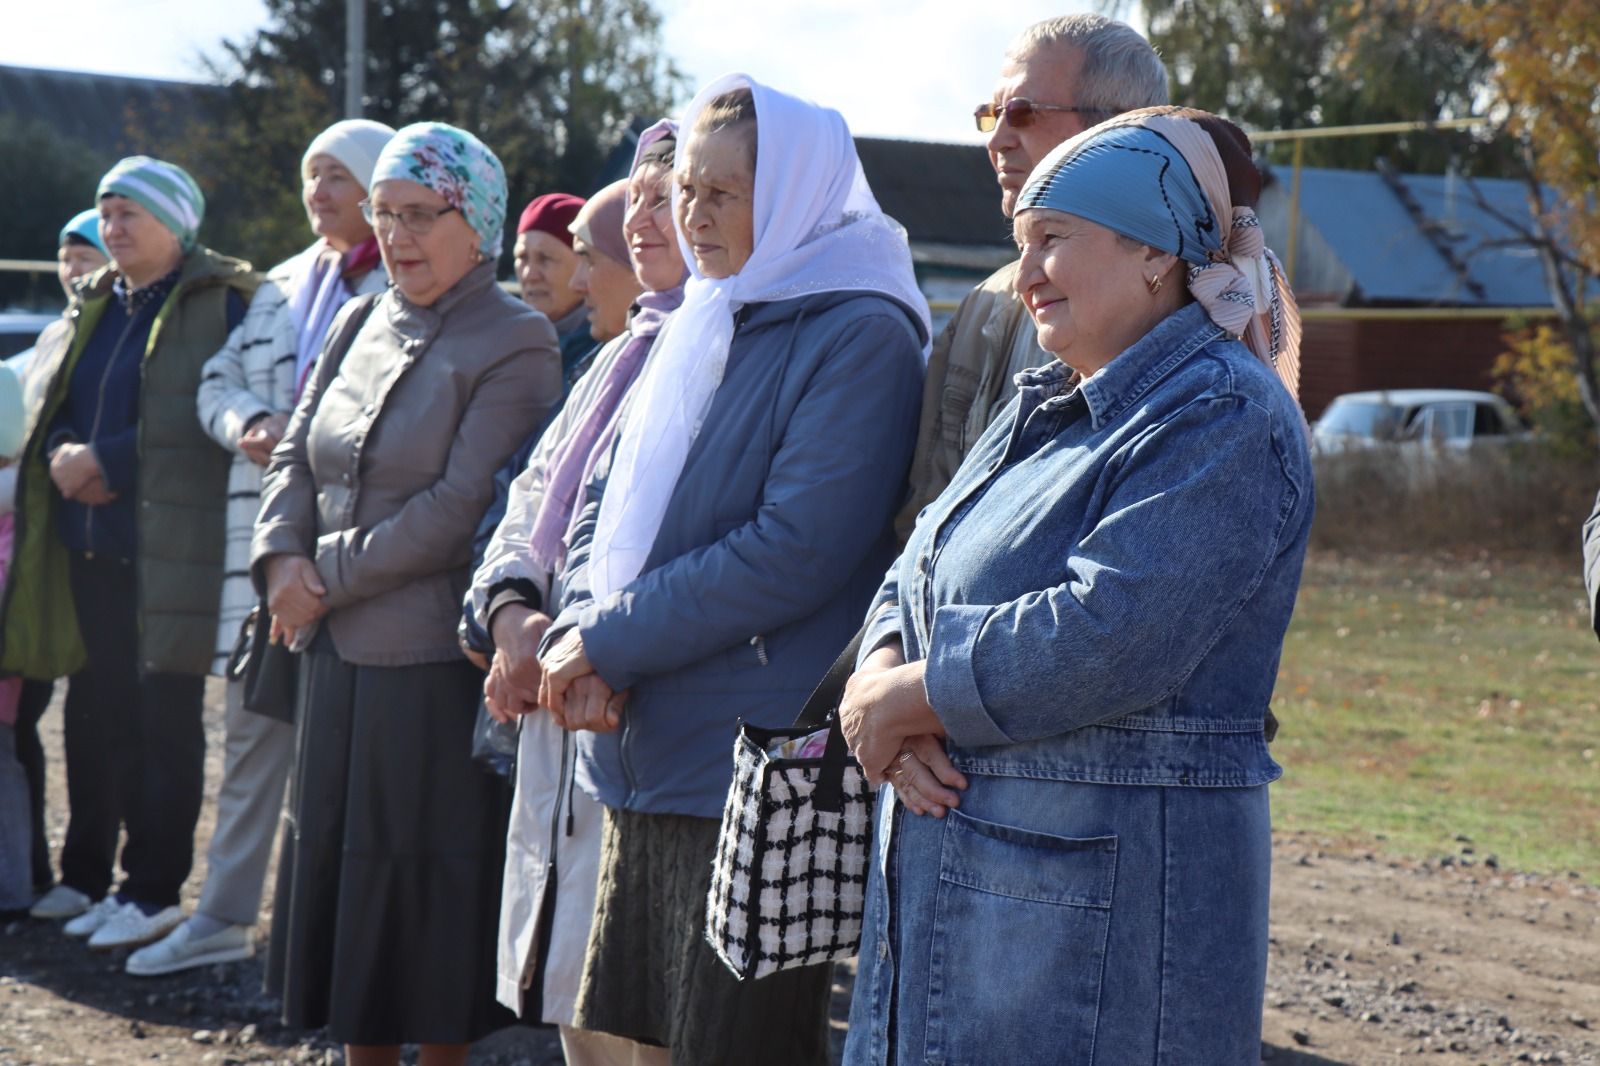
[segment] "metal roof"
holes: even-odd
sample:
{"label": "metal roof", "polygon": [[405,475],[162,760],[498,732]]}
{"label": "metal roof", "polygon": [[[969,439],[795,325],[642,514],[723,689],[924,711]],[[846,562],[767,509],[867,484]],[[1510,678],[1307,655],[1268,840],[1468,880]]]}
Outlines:
{"label": "metal roof", "polygon": [[[0,65],[0,113],[41,121],[62,136],[88,146],[93,152],[111,159],[131,151],[148,149],[175,135],[198,109],[200,100],[225,90],[213,85],[60,70]],[[139,143],[130,143],[130,124],[137,130]]]}
{"label": "metal roof", "polygon": [[980,145],[928,142],[856,136],[855,145],[866,176],[882,210],[905,226],[914,244],[988,246],[1009,248],[1001,263],[1014,258],[1010,223],[1001,210],[1001,194],[985,149]]}
{"label": "metal roof", "polygon": [[[1530,306],[1551,304],[1540,260],[1531,247],[1490,246],[1490,242],[1514,239],[1518,233],[1496,214],[1526,225],[1531,220],[1526,186],[1516,180],[1338,170],[1307,167],[1301,173],[1300,210],[1353,277],[1360,302],[1484,306]],[[1280,167],[1273,173],[1282,196],[1288,193],[1291,171]]]}

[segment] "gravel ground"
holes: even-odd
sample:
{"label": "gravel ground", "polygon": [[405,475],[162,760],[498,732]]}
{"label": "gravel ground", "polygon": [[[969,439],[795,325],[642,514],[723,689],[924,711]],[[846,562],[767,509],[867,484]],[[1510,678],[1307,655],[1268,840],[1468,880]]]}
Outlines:
{"label": "gravel ground", "polygon": [[[1600,1066],[1600,890],[1573,877],[1536,878],[1501,869],[1493,856],[1479,856],[1468,839],[1429,863],[1402,862],[1351,844],[1301,835],[1281,835],[1276,852],[1271,955],[1261,1061],[1276,1066],[1371,1066],[1420,1060],[1445,1066],[1530,1063]],[[343,1057],[322,1035],[287,1030],[278,1023],[274,1003],[260,993],[261,967],[257,959],[153,980],[130,978],[121,971],[126,952],[94,953],[60,935],[53,922],[19,921],[0,928],[0,1066],[107,1066],[148,1062],[334,1064]],[[543,1066],[562,1062],[553,1032],[519,1027],[499,1032],[473,1048],[475,1066]],[[208,708],[208,788],[213,792],[221,770],[220,689],[212,688]],[[851,969],[841,966],[834,999],[834,1043],[841,1042]],[[59,772],[52,777],[52,831],[59,841],[65,818],[64,780]],[[45,719],[46,742],[59,759],[60,715],[53,710]],[[209,804],[200,826],[200,857],[211,829]],[[198,872],[188,886],[188,904],[200,885]]]}

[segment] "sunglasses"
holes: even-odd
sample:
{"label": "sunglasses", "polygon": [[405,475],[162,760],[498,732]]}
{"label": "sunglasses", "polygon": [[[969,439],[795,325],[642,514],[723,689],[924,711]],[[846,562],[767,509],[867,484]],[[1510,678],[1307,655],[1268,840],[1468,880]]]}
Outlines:
{"label": "sunglasses", "polygon": [[1002,115],[1015,128],[1024,128],[1034,124],[1037,112],[1046,111],[1092,114],[1112,114],[1108,109],[1066,105],[1041,104],[1022,97],[1013,97],[998,107],[991,103],[982,103],[973,111],[977,129],[981,132],[990,132],[996,127]]}

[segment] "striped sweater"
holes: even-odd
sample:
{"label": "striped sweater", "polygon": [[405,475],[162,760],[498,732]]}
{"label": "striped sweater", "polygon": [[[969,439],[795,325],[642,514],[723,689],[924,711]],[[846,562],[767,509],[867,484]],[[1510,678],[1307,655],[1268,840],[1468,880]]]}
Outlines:
{"label": "striped sweater", "polygon": [[[263,470],[238,451],[237,441],[250,421],[261,415],[292,410],[298,333],[287,299],[291,282],[306,256],[315,255],[321,249],[321,241],[269,271],[242,321],[230,335],[225,345],[205,364],[197,397],[199,421],[208,434],[234,455],[228,483],[227,530],[224,579],[212,672],[221,675],[245,618],[258,600],[248,573],[251,538],[258,509]],[[355,288],[356,295],[383,290],[389,282],[381,264],[364,277]]]}

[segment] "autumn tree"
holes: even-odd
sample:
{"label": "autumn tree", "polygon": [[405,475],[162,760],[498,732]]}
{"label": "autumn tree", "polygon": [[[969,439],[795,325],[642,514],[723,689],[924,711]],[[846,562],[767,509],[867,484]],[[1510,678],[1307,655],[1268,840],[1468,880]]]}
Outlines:
{"label": "autumn tree", "polygon": [[[1221,113],[1253,129],[1276,129],[1398,121],[1427,121],[1472,114],[1475,98],[1491,64],[1483,51],[1451,28],[1417,11],[1408,0],[1114,0],[1102,6],[1118,16],[1137,10],[1146,22],[1148,36],[1168,64],[1174,102]],[[1480,174],[1504,172],[1504,146],[1459,132],[1425,131],[1397,136],[1311,140],[1304,145],[1306,164],[1365,169],[1381,154],[1402,170],[1440,173],[1451,165]],[[1287,146],[1276,145],[1268,153],[1287,153]]]}
{"label": "autumn tree", "polygon": [[1584,410],[1600,427],[1600,389],[1596,375],[1597,328],[1600,324],[1600,286],[1600,204],[1595,197],[1600,185],[1600,12],[1592,5],[1560,0],[1452,0],[1414,0],[1417,13],[1479,47],[1491,61],[1484,89],[1489,110],[1505,140],[1514,145],[1528,193],[1529,219],[1501,219],[1518,232],[1514,239],[1538,252]]}

